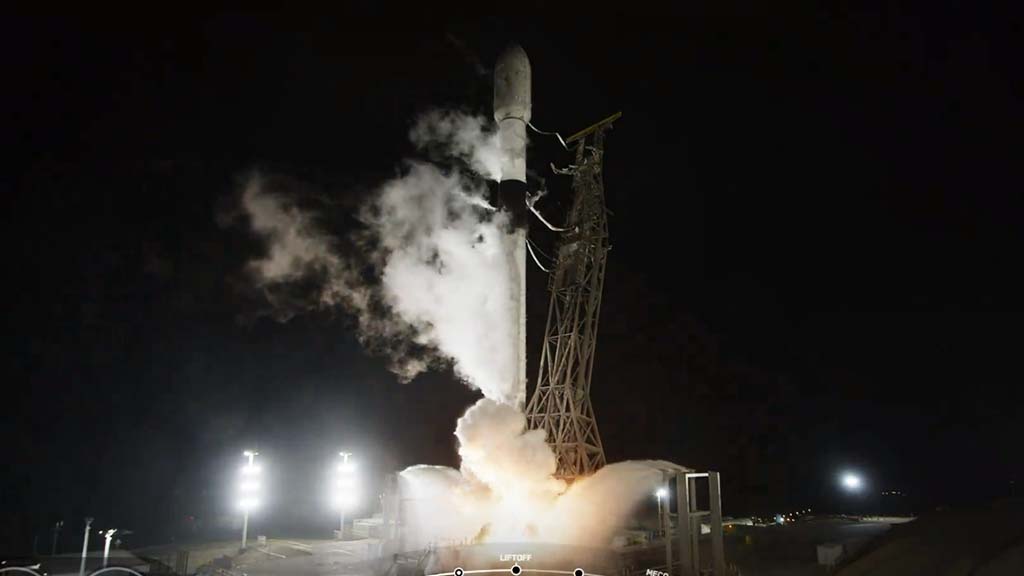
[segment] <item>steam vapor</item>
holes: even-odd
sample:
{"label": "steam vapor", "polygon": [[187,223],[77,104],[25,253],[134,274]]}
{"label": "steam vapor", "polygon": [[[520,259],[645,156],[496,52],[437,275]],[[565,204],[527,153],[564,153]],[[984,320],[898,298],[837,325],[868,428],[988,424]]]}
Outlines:
{"label": "steam vapor", "polygon": [[[630,511],[660,483],[668,463],[628,462],[611,465],[569,487],[553,477],[557,461],[540,430],[527,431],[525,417],[517,407],[513,329],[515,324],[508,249],[512,231],[508,215],[488,204],[485,181],[500,178],[501,152],[493,125],[481,118],[437,110],[420,117],[410,132],[410,139],[419,149],[439,154],[463,166],[446,170],[426,161],[407,161],[402,175],[381,185],[357,216],[365,228],[347,241],[358,248],[359,260],[341,257],[336,241],[318,225],[316,215],[303,209],[259,174],[248,178],[240,203],[254,233],[266,242],[266,255],[248,265],[254,281],[281,310],[277,317],[283,321],[302,311],[345,309],[355,317],[361,338],[368,347],[388,353],[395,373],[407,381],[436,362],[450,363],[458,377],[484,397],[466,411],[455,426],[462,469],[418,465],[401,472],[403,492],[412,498],[406,523],[410,545],[444,541],[512,541],[537,540],[582,544],[604,544]],[[284,300],[288,287],[301,283],[314,286],[312,299]]]}

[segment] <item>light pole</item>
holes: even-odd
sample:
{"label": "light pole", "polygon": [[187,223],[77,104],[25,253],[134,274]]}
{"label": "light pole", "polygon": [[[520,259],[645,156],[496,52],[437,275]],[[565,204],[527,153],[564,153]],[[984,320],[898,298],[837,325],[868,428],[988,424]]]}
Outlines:
{"label": "light pole", "polygon": [[85,518],[85,527],[80,569],[80,576],[85,576],[87,553],[90,528],[93,518]]}
{"label": "light pole", "polygon": [[117,531],[117,529],[109,529],[104,532],[105,542],[104,548],[103,563],[103,567],[106,568],[108,564],[108,560],[111,541],[113,536]]}
{"label": "light pole", "polygon": [[260,490],[259,479],[260,468],[255,463],[254,459],[258,452],[247,450],[242,453],[247,459],[247,464],[243,466],[240,473],[241,479],[239,486],[240,497],[239,504],[243,511],[243,523],[241,549],[245,549],[247,544],[247,533],[248,527],[249,511],[259,505],[258,495]]}
{"label": "light pole", "polygon": [[345,517],[346,509],[354,503],[355,495],[354,463],[348,459],[352,456],[351,452],[338,452],[342,459],[337,470],[335,500],[339,510],[339,540],[344,540]]}
{"label": "light pole", "polygon": [[63,526],[63,520],[60,520],[55,523],[53,533],[53,539],[52,546],[51,555],[56,555],[57,551],[58,541],[60,532]]}
{"label": "light pole", "polygon": [[659,487],[655,492],[655,496],[657,500],[658,508],[658,523],[660,529],[663,523],[663,507],[662,500],[667,496],[668,492],[665,487]]}

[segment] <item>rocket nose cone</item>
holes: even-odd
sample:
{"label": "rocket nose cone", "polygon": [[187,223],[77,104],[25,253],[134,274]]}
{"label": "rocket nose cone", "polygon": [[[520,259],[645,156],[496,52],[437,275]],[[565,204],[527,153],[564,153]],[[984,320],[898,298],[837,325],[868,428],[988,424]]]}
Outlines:
{"label": "rocket nose cone", "polygon": [[518,118],[529,123],[531,112],[531,69],[529,60],[524,49],[517,44],[510,44],[502,53],[496,63],[494,73],[494,112],[496,121],[500,122],[505,118]]}
{"label": "rocket nose cone", "polygon": [[497,62],[498,66],[509,65],[517,67],[529,67],[529,59],[525,51],[520,45],[514,43],[508,45],[503,51],[499,57]]}

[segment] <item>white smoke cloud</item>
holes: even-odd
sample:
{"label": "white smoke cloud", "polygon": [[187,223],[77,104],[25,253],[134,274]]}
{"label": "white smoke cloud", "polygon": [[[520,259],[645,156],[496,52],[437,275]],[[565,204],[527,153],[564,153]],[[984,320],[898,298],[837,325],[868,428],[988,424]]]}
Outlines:
{"label": "white smoke cloud", "polygon": [[[317,227],[313,215],[298,208],[285,195],[272,192],[258,174],[250,178],[242,197],[242,207],[249,216],[253,231],[267,240],[268,254],[250,265],[259,285],[270,288],[313,278],[319,288],[308,308],[345,307],[357,317],[363,341],[387,352],[393,359],[392,369],[406,381],[430,365],[422,356],[410,353],[404,337],[450,361],[458,377],[490,398],[509,404],[520,400],[515,380],[514,303],[508,251],[504,245],[509,241],[509,217],[488,204],[485,184],[456,170],[445,172],[433,164],[410,162],[405,174],[382,185],[360,214],[370,240],[361,243],[362,257],[377,268],[380,284],[371,286],[359,276],[358,267],[339,256],[333,239]],[[468,161],[481,177],[495,178],[500,161],[495,135],[482,118],[435,110],[418,119],[409,137],[419,146],[442,145],[450,154]],[[278,317],[287,320],[295,311],[282,306]],[[266,291],[272,304],[277,293]]]}
{"label": "white smoke cloud", "polygon": [[493,127],[493,123],[481,117],[440,110],[433,110],[421,116],[410,132],[410,140],[421,149],[436,145],[442,147],[448,156],[466,161],[475,172],[488,179],[496,181],[500,180],[503,152],[499,144],[498,133]]}
{"label": "white smoke cloud", "polygon": [[446,175],[432,165],[414,162],[407,174],[384,185],[364,219],[377,238],[386,262],[382,270],[382,283],[387,302],[398,317],[414,328],[418,342],[436,349],[446,357],[452,359],[455,371],[467,384],[481,390],[485,397],[508,403],[516,401],[513,298],[508,251],[503,246],[508,236],[508,216],[486,205],[486,188],[454,171]]}
{"label": "white smoke cloud", "polygon": [[525,430],[525,417],[513,407],[481,398],[459,421],[456,431],[462,463],[461,470],[435,466],[417,466],[404,470],[401,475],[406,516],[403,520],[408,547],[487,542],[538,542],[593,546],[609,544],[616,530],[626,525],[632,513],[665,482],[667,472],[682,470],[677,465],[662,461],[627,461],[606,466],[593,475],[576,481],[570,486],[552,476],[555,470],[554,454],[545,442],[541,430]]}
{"label": "white smoke cloud", "polygon": [[[401,379],[408,380],[427,368],[428,362],[411,350],[409,345],[411,328],[378,311],[383,307],[377,290],[363,280],[354,264],[339,256],[333,238],[320,228],[312,214],[299,208],[285,193],[279,193],[272,182],[256,172],[248,178],[241,197],[241,204],[253,231],[266,241],[267,254],[249,263],[248,269],[274,309],[276,318],[285,322],[299,312],[314,310],[329,310],[339,307],[346,309],[356,318],[361,339],[372,348],[385,350],[392,361],[390,367]],[[288,290],[293,284],[308,281],[315,283],[312,296],[294,296]]]}
{"label": "white smoke cloud", "polygon": [[356,285],[345,262],[336,255],[330,238],[316,227],[311,217],[283,198],[267,189],[265,179],[259,174],[253,174],[248,180],[242,196],[242,206],[249,217],[252,230],[267,240],[267,255],[250,263],[250,267],[262,284],[283,283],[299,280],[312,273],[323,273],[328,279],[320,295],[319,305],[329,306],[341,303],[337,299],[342,297]]}
{"label": "white smoke cloud", "polygon": [[556,468],[555,456],[546,443],[543,430],[526,430],[526,416],[514,407],[485,398],[476,403],[458,421],[455,433],[458,440],[463,474],[481,481],[501,496],[539,496],[548,497],[559,494],[565,490],[565,483],[553,478]]}

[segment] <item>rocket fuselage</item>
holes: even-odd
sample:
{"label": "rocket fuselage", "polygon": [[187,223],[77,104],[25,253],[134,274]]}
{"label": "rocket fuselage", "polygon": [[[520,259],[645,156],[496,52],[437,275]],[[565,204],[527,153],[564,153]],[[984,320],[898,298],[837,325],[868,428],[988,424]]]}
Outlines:
{"label": "rocket fuselage", "polygon": [[517,45],[512,45],[503,52],[496,63],[494,75],[494,116],[499,128],[499,143],[503,152],[501,182],[513,180],[526,184],[526,129],[531,117],[532,108],[531,89],[531,69],[529,60],[524,50]]}
{"label": "rocket fuselage", "polygon": [[513,215],[514,222],[517,227],[526,225],[527,208],[525,203],[526,193],[526,151],[527,139],[526,130],[532,113],[531,82],[531,69],[529,60],[524,50],[519,45],[512,45],[503,52],[496,63],[494,75],[494,117],[497,124],[499,145],[502,151],[501,171],[498,200],[502,207]]}
{"label": "rocket fuselage", "polygon": [[532,113],[530,62],[525,52],[519,45],[512,45],[503,52],[495,65],[494,80],[494,117],[498,127],[498,137],[502,155],[501,175],[498,183],[497,204],[511,215],[514,231],[509,237],[509,244],[506,249],[513,287],[510,297],[515,331],[513,344],[516,348],[515,403],[522,410],[526,400],[526,233],[528,210],[526,203],[526,149],[527,139],[526,130]]}

